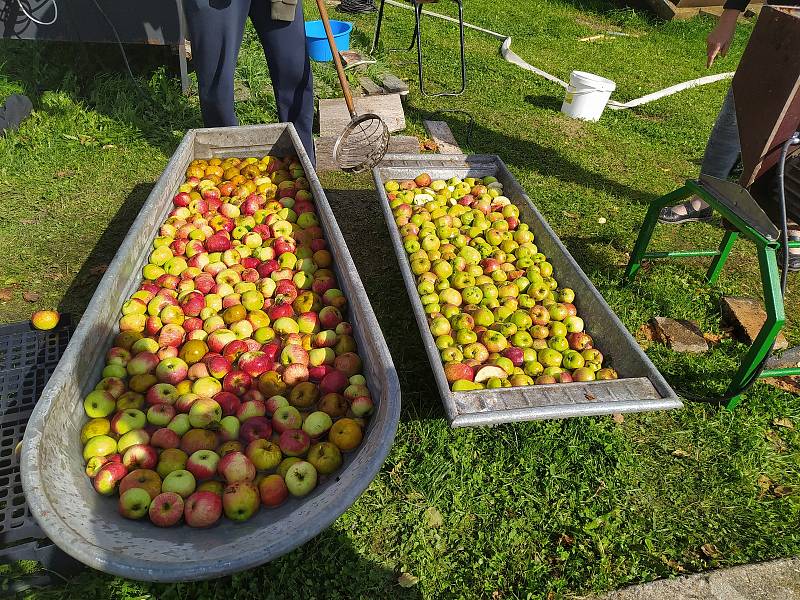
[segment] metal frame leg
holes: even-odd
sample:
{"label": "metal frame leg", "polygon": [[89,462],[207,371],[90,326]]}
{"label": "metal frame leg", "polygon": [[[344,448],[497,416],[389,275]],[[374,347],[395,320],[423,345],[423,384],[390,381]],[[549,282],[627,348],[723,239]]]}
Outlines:
{"label": "metal frame leg", "polygon": [[188,34],[187,33],[187,23],[182,0],[177,0],[177,6],[179,21],[179,39],[178,56],[182,93],[188,96],[190,85],[188,71],[186,47]]}
{"label": "metal frame leg", "polygon": [[464,21],[463,14],[463,0],[452,0],[457,4],[459,13],[460,64],[461,68],[461,86],[458,91],[444,92],[433,94],[427,93],[424,86],[423,69],[423,60],[421,30],[421,25],[420,21],[422,13],[422,4],[415,1],[416,29],[415,29],[417,45],[418,65],[418,74],[421,93],[426,97],[452,97],[462,95],[466,89],[467,79],[466,69],[465,46]]}
{"label": "metal frame leg", "polygon": [[641,267],[641,263],[648,246],[658,220],[658,216],[662,208],[670,204],[676,203],[690,196],[694,193],[687,185],[651,202],[647,212],[636,242],[633,249],[623,277],[624,282],[631,282]]}
{"label": "metal frame leg", "polygon": [[[758,253],[767,318],[756,339],[744,358],[738,371],[731,381],[728,388],[727,393],[740,388],[750,379],[760,363],[772,349],[776,338],[783,327],[785,320],[784,304],[781,292],[780,275],[777,263],[776,246],[758,244]],[[739,395],[731,399],[725,407],[729,410],[733,410],[740,402],[743,396]]]}
{"label": "metal frame leg", "polygon": [[369,53],[374,53],[377,48],[379,40],[384,12],[385,4],[385,0],[381,0],[378,11],[375,34],[374,35],[371,49]]}
{"label": "metal frame leg", "polygon": [[[372,45],[370,50],[370,54],[374,54],[377,50],[378,46],[385,6],[385,0],[381,0],[379,7],[375,33],[373,37]],[[387,50],[388,52],[407,51],[411,51],[414,47],[417,41],[418,33],[417,27],[416,27],[409,46],[405,50],[392,48]]]}
{"label": "metal frame leg", "polygon": [[727,231],[721,242],[718,250],[719,254],[714,258],[707,272],[706,277],[709,284],[714,284],[717,280],[733,247],[734,243],[738,238],[738,231]]}

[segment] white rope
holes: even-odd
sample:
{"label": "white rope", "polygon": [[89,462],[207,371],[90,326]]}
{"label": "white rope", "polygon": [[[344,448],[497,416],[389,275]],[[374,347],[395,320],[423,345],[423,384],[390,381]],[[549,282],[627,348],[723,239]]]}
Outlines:
{"label": "white rope", "polygon": [[47,7],[48,4],[52,4],[54,11],[52,19],[48,22],[40,21],[29,13],[23,5],[23,0],[17,0],[17,3],[20,9],[27,18],[34,23],[43,26],[48,26],[54,24],[58,17],[58,8],[56,0],[50,0],[44,4],[39,6],[37,10],[40,10]]}
{"label": "white rope", "polygon": [[[613,110],[621,110],[636,107],[679,92],[696,87],[713,83],[725,79],[731,79],[734,75],[733,71],[707,76],[677,84],[630,101],[623,103],[612,100],[608,102],[608,107]],[[570,85],[557,77],[529,64],[511,50],[512,37],[464,22],[464,27],[484,33],[501,40],[500,53],[504,60],[521,68],[534,73],[566,89]],[[455,23],[459,23],[458,19],[423,9],[423,14]],[[393,0],[386,0],[387,4],[409,10],[415,10],[412,6]]]}

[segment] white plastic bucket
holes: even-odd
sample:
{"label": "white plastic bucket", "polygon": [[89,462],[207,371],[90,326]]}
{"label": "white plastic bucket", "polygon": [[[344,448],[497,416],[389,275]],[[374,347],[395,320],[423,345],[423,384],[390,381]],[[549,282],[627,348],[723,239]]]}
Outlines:
{"label": "white plastic bucket", "polygon": [[570,80],[561,109],[562,113],[574,118],[590,121],[598,121],[601,116],[610,97],[616,86],[615,82],[591,73],[580,71],[571,71]]}

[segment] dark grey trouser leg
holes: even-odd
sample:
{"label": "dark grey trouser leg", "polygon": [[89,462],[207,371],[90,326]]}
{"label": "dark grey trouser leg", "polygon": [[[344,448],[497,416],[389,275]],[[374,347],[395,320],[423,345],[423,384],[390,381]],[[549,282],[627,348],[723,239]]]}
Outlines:
{"label": "dark grey trouser leg", "polygon": [[291,22],[273,21],[270,15],[270,0],[252,0],[249,14],[261,41],[268,64],[275,94],[279,121],[293,123],[313,165],[316,161],[312,133],[314,113],[314,99],[311,67],[306,47],[302,0],[298,0],[295,19]]}
{"label": "dark grey trouser leg", "polygon": [[706,147],[701,167],[701,173],[722,179],[728,179],[739,157],[741,149],[732,87],[726,96],[713,128]]}
{"label": "dark grey trouser leg", "polygon": [[184,0],[187,21],[192,47],[193,62],[198,78],[200,102],[204,124],[208,127],[234,126],[238,124],[234,109],[234,77],[237,59],[243,36],[245,23],[250,7],[250,0]]}

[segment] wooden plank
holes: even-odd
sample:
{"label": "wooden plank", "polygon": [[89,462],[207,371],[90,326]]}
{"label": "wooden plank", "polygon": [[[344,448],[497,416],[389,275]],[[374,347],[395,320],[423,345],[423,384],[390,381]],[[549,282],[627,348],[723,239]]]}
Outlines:
{"label": "wooden plank", "polygon": [[398,93],[404,96],[409,93],[408,85],[403,81],[394,75],[388,73],[383,75],[381,81],[384,88],[390,93]]}
{"label": "wooden plank", "polygon": [[679,8],[669,0],[644,0],[645,4],[660,18],[666,20],[679,19],[679,20],[691,18],[697,15],[699,11],[696,7],[684,8]]}
{"label": "wooden plank", "polygon": [[740,184],[747,187],[778,162],[782,143],[800,126],[800,63],[796,60],[800,52],[800,11],[769,6],[765,6],[757,22],[741,60],[732,84],[734,95],[741,146],[743,169]]}
{"label": "wooden plank", "polygon": [[[316,172],[322,172],[331,171],[340,169],[333,159],[333,150],[338,136],[326,136],[317,138],[315,142],[317,164],[316,165]],[[413,136],[391,136],[387,153],[392,154],[420,154],[419,140]]]}
{"label": "wooden plank", "polygon": [[[355,109],[358,114],[374,113],[384,120],[390,132],[405,130],[406,124],[400,94],[384,94],[386,95],[358,97],[354,98]],[[350,122],[351,118],[343,99],[319,99],[319,106],[320,136],[339,136]]]}
{"label": "wooden plank", "polygon": [[447,123],[443,121],[434,121],[424,120],[425,129],[437,145],[439,154],[464,154],[458,144]]}
{"label": "wooden plank", "polygon": [[359,83],[364,92],[368,96],[381,95],[386,93],[384,89],[376,84],[371,78],[367,77],[359,77]]}

